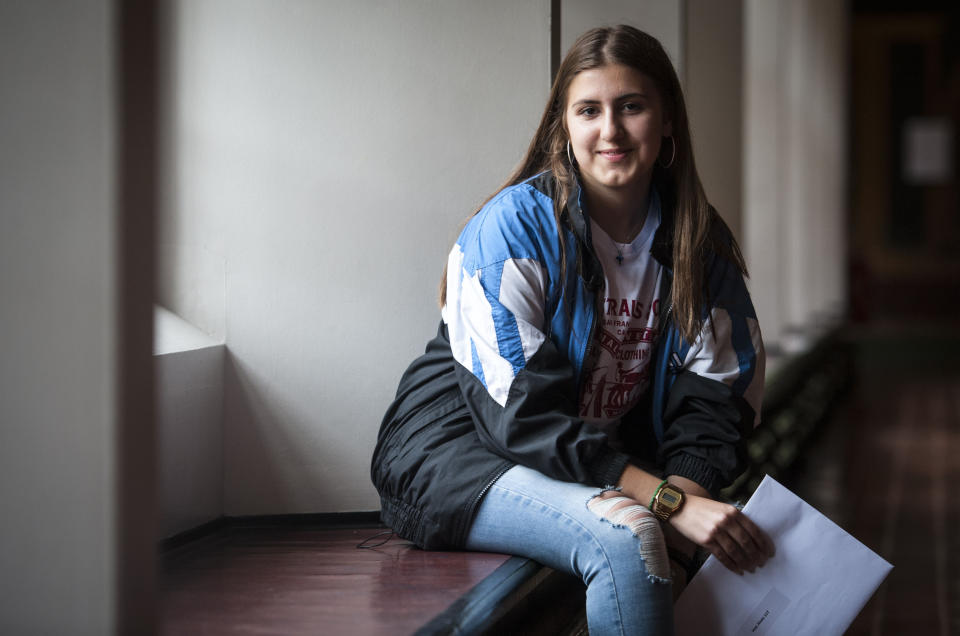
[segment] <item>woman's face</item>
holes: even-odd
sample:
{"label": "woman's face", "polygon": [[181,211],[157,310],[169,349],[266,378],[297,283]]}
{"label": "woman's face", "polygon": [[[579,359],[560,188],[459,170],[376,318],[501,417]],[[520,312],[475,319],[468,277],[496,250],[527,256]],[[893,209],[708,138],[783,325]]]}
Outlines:
{"label": "woman's face", "polygon": [[569,86],[565,116],[572,151],[577,162],[582,180],[587,189],[628,189],[648,186],[654,164],[659,154],[662,138],[672,133],[670,123],[664,121],[663,106],[658,89],[649,77],[633,68],[617,64],[611,64],[582,72],[575,76]]}

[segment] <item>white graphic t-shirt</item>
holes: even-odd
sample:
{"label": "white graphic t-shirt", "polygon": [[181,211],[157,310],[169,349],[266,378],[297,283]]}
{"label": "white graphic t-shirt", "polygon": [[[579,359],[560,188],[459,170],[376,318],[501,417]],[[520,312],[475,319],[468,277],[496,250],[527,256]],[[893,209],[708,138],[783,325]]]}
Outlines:
{"label": "white graphic t-shirt", "polygon": [[644,227],[630,244],[616,244],[601,227],[591,220],[592,240],[605,274],[605,293],[594,345],[593,365],[586,380],[580,399],[580,416],[595,427],[612,432],[609,427],[638,402],[649,386],[649,367],[660,308],[658,296],[662,267],[650,254],[653,237],[660,223],[660,208],[655,193],[651,193],[651,201]]}

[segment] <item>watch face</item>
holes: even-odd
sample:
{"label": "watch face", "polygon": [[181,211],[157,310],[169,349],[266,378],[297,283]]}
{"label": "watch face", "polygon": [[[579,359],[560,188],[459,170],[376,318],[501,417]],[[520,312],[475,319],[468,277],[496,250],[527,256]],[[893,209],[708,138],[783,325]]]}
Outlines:
{"label": "watch face", "polygon": [[667,507],[674,508],[679,505],[680,501],[678,494],[671,490],[663,489],[661,492],[661,500]]}

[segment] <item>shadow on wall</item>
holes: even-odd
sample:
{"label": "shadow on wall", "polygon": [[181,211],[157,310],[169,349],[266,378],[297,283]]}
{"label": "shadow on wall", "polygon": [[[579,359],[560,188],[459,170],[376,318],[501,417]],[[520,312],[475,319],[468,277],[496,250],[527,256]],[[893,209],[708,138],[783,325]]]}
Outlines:
{"label": "shadow on wall", "polygon": [[283,464],[295,460],[291,455],[296,451],[283,434],[282,417],[257,388],[257,381],[249,369],[245,369],[241,361],[228,348],[224,370],[224,513],[228,516],[251,514],[267,514],[279,511],[287,511],[292,502],[283,485]]}
{"label": "shadow on wall", "polygon": [[283,407],[284,400],[272,390],[267,379],[257,374],[228,348],[224,364],[224,515],[235,516],[332,512],[323,503],[337,500],[337,490],[344,474],[348,474],[351,460],[347,453],[339,452],[337,444],[323,442],[321,429],[317,424],[324,414],[319,413],[303,416]]}

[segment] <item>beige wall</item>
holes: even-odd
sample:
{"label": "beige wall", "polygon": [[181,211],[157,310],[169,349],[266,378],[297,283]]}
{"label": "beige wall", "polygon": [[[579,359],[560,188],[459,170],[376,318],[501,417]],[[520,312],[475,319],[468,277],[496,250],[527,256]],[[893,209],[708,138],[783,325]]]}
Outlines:
{"label": "beige wall", "polygon": [[683,13],[685,2],[673,0],[647,0],[640,2],[636,0],[562,0],[560,4],[561,8],[561,55],[565,54],[577,37],[590,28],[620,24],[628,24],[651,34],[659,40],[677,68],[682,80],[684,63],[683,32]]}
{"label": "beige wall", "polygon": [[743,0],[686,0],[685,41],[686,55],[685,94],[697,166],[708,198],[730,227],[735,237],[742,242],[743,174],[742,130],[743,126]]}
{"label": "beige wall", "polygon": [[114,238],[117,230],[115,204],[112,53],[113,27],[110,2],[92,0],[81,3],[0,2],[0,241],[0,334],[3,352],[0,367],[0,634],[112,634],[117,609],[114,454],[118,381],[114,356],[117,348]]}
{"label": "beige wall", "polygon": [[822,0],[748,0],[745,5],[745,105],[744,136],[745,156],[744,231],[746,254],[752,273],[751,288],[767,343],[791,351],[803,350],[824,329],[836,323],[846,310],[846,64],[846,9],[843,4]]}

